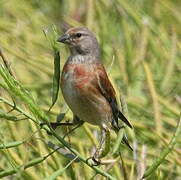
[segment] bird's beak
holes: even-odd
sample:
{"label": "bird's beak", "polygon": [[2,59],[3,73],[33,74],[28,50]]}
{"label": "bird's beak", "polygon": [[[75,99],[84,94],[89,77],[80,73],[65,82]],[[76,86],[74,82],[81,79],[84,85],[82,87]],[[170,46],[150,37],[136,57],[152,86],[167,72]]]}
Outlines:
{"label": "bird's beak", "polygon": [[69,34],[65,34],[61,36],[56,40],[59,42],[64,43],[68,42],[70,37]]}

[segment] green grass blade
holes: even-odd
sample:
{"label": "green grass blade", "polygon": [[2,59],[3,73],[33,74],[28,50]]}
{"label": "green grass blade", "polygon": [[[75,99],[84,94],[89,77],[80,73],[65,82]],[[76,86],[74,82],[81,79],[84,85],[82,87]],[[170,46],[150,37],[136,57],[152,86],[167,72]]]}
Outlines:
{"label": "green grass blade", "polygon": [[16,141],[12,142],[0,144],[0,149],[4,149],[16,147],[24,143],[24,141]]}
{"label": "green grass blade", "polygon": [[62,175],[62,172],[63,174],[65,170],[78,158],[76,157],[68,163],[65,167],[60,169],[56,171],[50,176],[44,179],[47,180],[55,180],[58,176]]}
{"label": "green grass blade", "polygon": [[160,155],[152,164],[146,171],[144,174],[142,179],[147,177],[153,173],[159,166],[162,162],[163,163],[164,160],[169,153],[172,152],[173,149],[175,145],[180,137],[181,133],[181,117],[180,119],[177,126],[175,133],[172,138],[168,145],[163,151]]}

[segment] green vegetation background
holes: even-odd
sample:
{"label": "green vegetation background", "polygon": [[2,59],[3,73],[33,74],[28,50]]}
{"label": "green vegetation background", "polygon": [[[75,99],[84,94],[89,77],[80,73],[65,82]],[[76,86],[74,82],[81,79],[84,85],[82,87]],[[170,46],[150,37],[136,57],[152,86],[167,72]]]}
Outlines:
{"label": "green vegetation background", "polygon": [[[32,118],[38,121],[41,114],[38,108],[44,111],[46,115],[51,121],[55,121],[58,114],[66,112],[64,120],[71,120],[72,116],[65,103],[60,92],[57,102],[50,113],[46,113],[51,105],[53,69],[53,53],[50,43],[45,36],[43,31],[52,36],[52,24],[56,26],[59,34],[62,34],[61,27],[64,21],[73,26],[86,26],[94,32],[99,40],[102,52],[102,60],[116,89],[118,97],[122,96],[121,101],[124,105],[126,113],[134,127],[134,131],[127,130],[128,136],[135,150],[133,154],[125,146],[121,145],[122,162],[119,157],[114,157],[110,154],[104,159],[110,159],[110,163],[99,167],[116,179],[127,179],[132,180],[139,179],[153,162],[168,146],[168,144],[174,135],[179,119],[181,99],[181,87],[180,83],[181,75],[181,4],[179,0],[96,0],[8,0],[0,0],[0,47],[9,62],[11,68],[20,84],[13,81],[6,72],[3,77],[3,71],[1,66],[0,83],[0,177],[15,179],[29,179],[36,180],[45,178],[50,179],[59,170],[57,179],[106,179],[100,175],[95,175],[97,171],[93,170],[84,163],[72,163],[68,168],[64,168],[70,160],[57,151],[39,163],[33,163],[31,168],[27,168],[27,163],[40,157],[44,157],[52,151],[50,142],[61,145],[54,137],[47,134],[45,130],[40,130],[40,126],[28,119],[24,119],[24,115],[16,110],[9,112],[11,109],[8,103],[13,103],[12,98],[15,102],[16,106],[21,108],[24,112],[31,114]],[[181,137],[174,140],[175,148],[170,147],[168,156],[160,161],[161,165],[147,179],[179,180],[181,176]],[[83,157],[88,158],[91,154],[97,142],[96,138],[99,131],[97,127],[86,124],[71,134],[67,140]],[[65,45],[59,45],[62,67],[69,53]],[[60,128],[55,132],[62,137],[68,129]],[[116,135],[112,133],[112,143],[113,147],[116,140]],[[12,175],[6,174],[6,170],[14,170]],[[5,148],[9,142],[14,143],[9,149]],[[1,58],[0,63],[4,64]],[[30,101],[32,96],[34,101]]]}

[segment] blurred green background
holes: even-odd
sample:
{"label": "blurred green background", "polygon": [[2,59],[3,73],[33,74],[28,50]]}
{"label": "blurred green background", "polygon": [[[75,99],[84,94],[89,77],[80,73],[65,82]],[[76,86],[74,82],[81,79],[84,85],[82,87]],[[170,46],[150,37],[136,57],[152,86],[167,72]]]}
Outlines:
{"label": "blurred green background", "polygon": [[[181,68],[181,0],[175,0],[96,0],[0,0],[0,47],[8,60],[17,80],[30,92],[40,108],[46,112],[51,104],[53,69],[53,52],[50,43],[42,31],[46,32],[48,36],[52,34],[52,25],[56,26],[59,34],[62,34],[62,25],[66,22],[73,26],[86,26],[95,33],[99,41],[101,49],[101,57],[118,94],[127,104],[128,109],[126,113],[134,127],[134,131],[127,130],[128,136],[134,149],[134,153],[130,152],[125,146],[121,146],[121,150],[124,166],[119,158],[115,158],[110,154],[105,158],[117,161],[100,167],[117,179],[125,179],[134,180],[138,179],[166,147],[174,134],[179,117],[181,100],[180,72]],[[34,123],[27,119],[16,122],[11,122],[1,114],[0,119],[0,146],[9,142],[24,141],[21,145],[6,149],[0,149],[0,173],[9,168],[17,170],[15,175],[4,177],[4,179],[31,179],[35,180],[47,178],[58,169],[65,167],[69,160],[56,152],[41,163],[25,170],[16,167],[25,164],[29,161],[49,153],[51,149],[48,141],[58,144],[55,139],[42,130]],[[181,160],[180,137],[175,147],[161,164],[161,165],[148,179],[180,180],[181,174]],[[99,131],[97,127],[86,124],[71,134],[67,140],[83,156],[87,158],[91,155],[97,141],[95,137]],[[79,179],[106,179],[100,175],[94,176],[96,172],[82,163],[74,163],[65,170],[57,179]],[[72,112],[67,107],[60,92],[57,103],[47,115],[52,122],[56,120],[56,116],[61,113],[66,113],[65,120],[72,118]],[[0,96],[12,103],[11,90],[3,89],[4,80],[0,75]],[[63,45],[59,45],[62,67],[69,54],[68,49]],[[26,103],[18,97],[13,97],[17,105],[26,112],[30,111]],[[7,113],[11,108],[0,99],[0,112]],[[18,112],[14,111],[7,114],[22,119]],[[60,128],[56,131],[62,136],[68,129]],[[116,135],[112,133],[112,144],[114,145]],[[0,60],[1,65],[4,62]]]}

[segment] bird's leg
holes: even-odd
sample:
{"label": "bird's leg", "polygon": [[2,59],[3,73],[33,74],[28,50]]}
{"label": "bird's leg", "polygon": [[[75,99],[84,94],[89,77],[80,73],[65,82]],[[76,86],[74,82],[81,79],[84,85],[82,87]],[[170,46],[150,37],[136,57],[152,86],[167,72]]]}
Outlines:
{"label": "bird's leg", "polygon": [[63,138],[64,138],[75,130],[79,127],[83,125],[84,121],[80,120],[80,118],[78,116],[74,115],[73,120],[73,125],[77,125],[75,127],[71,129],[65,134]]}
{"label": "bird's leg", "polygon": [[66,134],[64,137],[75,130],[76,129],[81,126],[84,122],[85,121],[80,120],[79,117],[78,117],[75,115],[74,114],[73,121],[71,122],[51,122],[47,124],[48,123],[41,123],[40,126],[46,125],[46,124],[50,126],[51,128],[55,130],[58,126],[73,126],[78,125],[72,129],[67,133]]}
{"label": "bird's leg", "polygon": [[110,130],[107,128],[103,128],[101,131],[101,138],[98,148],[97,148],[95,153],[94,154],[93,159],[92,157],[93,161],[97,164],[95,165],[99,165],[101,163],[100,159],[106,156],[110,150]]}
{"label": "bird's leg", "polygon": [[75,115],[74,114],[73,121],[71,122],[62,122],[64,123],[60,122],[50,122],[50,124],[51,128],[55,130],[58,126],[74,126],[78,124],[79,125],[81,121],[82,124],[82,121]]}
{"label": "bird's leg", "polygon": [[69,130],[71,131],[69,131],[65,134],[63,138],[64,138],[71,133],[81,126],[83,125],[84,121],[80,121],[78,122],[77,122],[73,125],[77,125],[73,128]]}
{"label": "bird's leg", "polygon": [[59,122],[50,122],[50,124],[51,128],[55,130],[58,126],[71,126],[76,125],[72,122],[67,122],[63,123]]}
{"label": "bird's leg", "polygon": [[73,121],[71,122],[63,122],[65,123],[57,122],[51,122],[50,124],[51,128],[55,130],[58,126],[76,126],[73,128],[69,130],[71,131],[69,131],[65,134],[63,138],[64,138],[68,135],[74,131],[79,127],[83,125],[84,121],[80,120],[77,116],[74,115]]}

